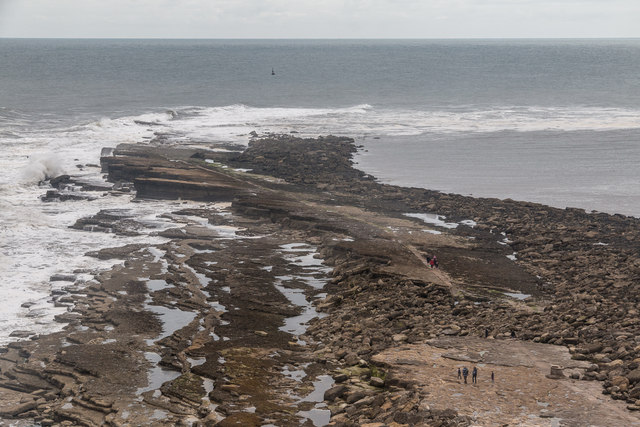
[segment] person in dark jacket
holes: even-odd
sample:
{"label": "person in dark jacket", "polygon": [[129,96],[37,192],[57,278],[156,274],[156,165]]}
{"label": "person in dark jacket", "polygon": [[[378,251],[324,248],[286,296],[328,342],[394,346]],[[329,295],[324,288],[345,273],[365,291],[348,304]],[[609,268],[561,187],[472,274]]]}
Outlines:
{"label": "person in dark jacket", "polygon": [[472,373],[472,382],[473,384],[477,384],[477,367],[474,366]]}
{"label": "person in dark jacket", "polygon": [[466,366],[464,368],[463,366],[462,374],[464,379],[464,383],[467,384],[467,379],[469,372]]}

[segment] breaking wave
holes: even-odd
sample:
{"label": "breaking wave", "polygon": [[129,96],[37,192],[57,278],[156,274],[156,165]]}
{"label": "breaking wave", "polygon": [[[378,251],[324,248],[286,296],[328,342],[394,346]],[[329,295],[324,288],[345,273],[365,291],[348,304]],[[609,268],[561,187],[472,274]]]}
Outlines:
{"label": "breaking wave", "polygon": [[177,132],[195,138],[210,138],[224,140],[246,140],[246,134],[252,131],[281,133],[298,132],[304,135],[330,134],[355,136],[378,135],[400,136],[405,135],[468,133],[484,133],[506,131],[526,132],[551,131],[617,130],[640,128],[640,110],[611,108],[571,107],[528,107],[510,106],[491,108],[462,107],[436,110],[422,110],[378,108],[365,104],[342,108],[260,108],[240,104],[221,107],[186,107],[176,110],[176,114],[161,122]]}
{"label": "breaking wave", "polygon": [[249,132],[268,133],[285,133],[296,132],[303,136],[330,134],[358,137],[369,136],[407,136],[428,134],[483,133],[507,131],[524,132],[549,131],[598,131],[632,129],[640,128],[640,110],[618,108],[503,106],[488,108],[463,106],[428,110],[381,108],[366,104],[335,108],[254,107],[242,104],[214,107],[181,106],[116,118],[102,118],[52,127],[52,120],[34,122],[18,112],[0,108],[0,119],[5,125],[5,134],[0,134],[0,145],[3,149],[14,146],[29,158],[28,174],[38,179],[57,173],[56,166],[52,161],[40,158],[30,159],[36,146],[39,152],[64,152],[63,163],[69,168],[68,158],[83,158],[89,152],[94,162],[102,146],[114,146],[120,143],[144,143],[150,141],[156,133],[169,133],[177,143],[181,140],[189,143],[219,141],[247,144]]}
{"label": "breaking wave", "polygon": [[31,156],[27,165],[23,170],[23,182],[27,184],[33,184],[56,177],[64,173],[64,169],[60,158],[54,153],[44,153]]}

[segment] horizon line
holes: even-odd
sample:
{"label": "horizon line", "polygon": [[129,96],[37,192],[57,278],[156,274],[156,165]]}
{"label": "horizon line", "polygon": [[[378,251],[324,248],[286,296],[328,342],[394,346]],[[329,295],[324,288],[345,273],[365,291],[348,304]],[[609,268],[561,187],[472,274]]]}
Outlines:
{"label": "horizon line", "polygon": [[0,39],[47,40],[640,40],[640,36],[594,37],[489,37],[28,37],[0,36]]}

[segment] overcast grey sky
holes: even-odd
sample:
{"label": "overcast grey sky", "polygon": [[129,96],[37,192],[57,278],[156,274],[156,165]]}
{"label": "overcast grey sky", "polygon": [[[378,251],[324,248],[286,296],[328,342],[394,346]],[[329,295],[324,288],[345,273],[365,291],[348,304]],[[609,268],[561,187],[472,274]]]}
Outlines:
{"label": "overcast grey sky", "polygon": [[640,37],[640,0],[127,0],[0,0],[0,37],[92,37],[155,38],[453,38]]}

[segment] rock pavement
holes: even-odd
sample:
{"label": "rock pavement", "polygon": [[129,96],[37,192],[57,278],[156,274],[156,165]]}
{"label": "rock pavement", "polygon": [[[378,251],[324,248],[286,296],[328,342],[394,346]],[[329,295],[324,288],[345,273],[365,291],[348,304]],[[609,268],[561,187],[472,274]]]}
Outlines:
{"label": "rock pavement", "polygon": [[[479,417],[454,405],[439,406],[439,392],[400,374],[406,366],[424,361],[406,360],[397,366],[379,359],[396,357],[408,348],[443,338],[556,345],[566,349],[580,369],[566,370],[566,381],[596,385],[607,401],[616,401],[631,418],[640,410],[639,249],[640,219],[507,200],[481,199],[381,184],[352,166],[351,155],[357,150],[352,139],[335,137],[304,139],[287,136],[256,137],[243,152],[217,152],[169,148],[164,138],[159,146],[120,146],[101,162],[115,194],[136,191],[139,198],[193,199],[203,202],[203,208],[175,209],[167,216],[178,225],[160,232],[167,243],[114,248],[90,254],[101,259],[124,258],[126,262],[100,274],[92,283],[72,283],[53,300],[69,310],[56,320],[68,324],[62,332],[19,340],[0,350],[1,417],[49,425],[325,425],[473,425]],[[101,212],[70,226],[97,233],[119,233],[135,236],[138,224],[125,216]],[[569,423],[572,403],[559,399],[548,403]],[[436,253],[441,268],[430,269],[426,260]],[[72,176],[55,183],[72,186]],[[482,360],[465,353],[470,363]],[[73,198],[58,201],[50,203],[73,203]]]}

